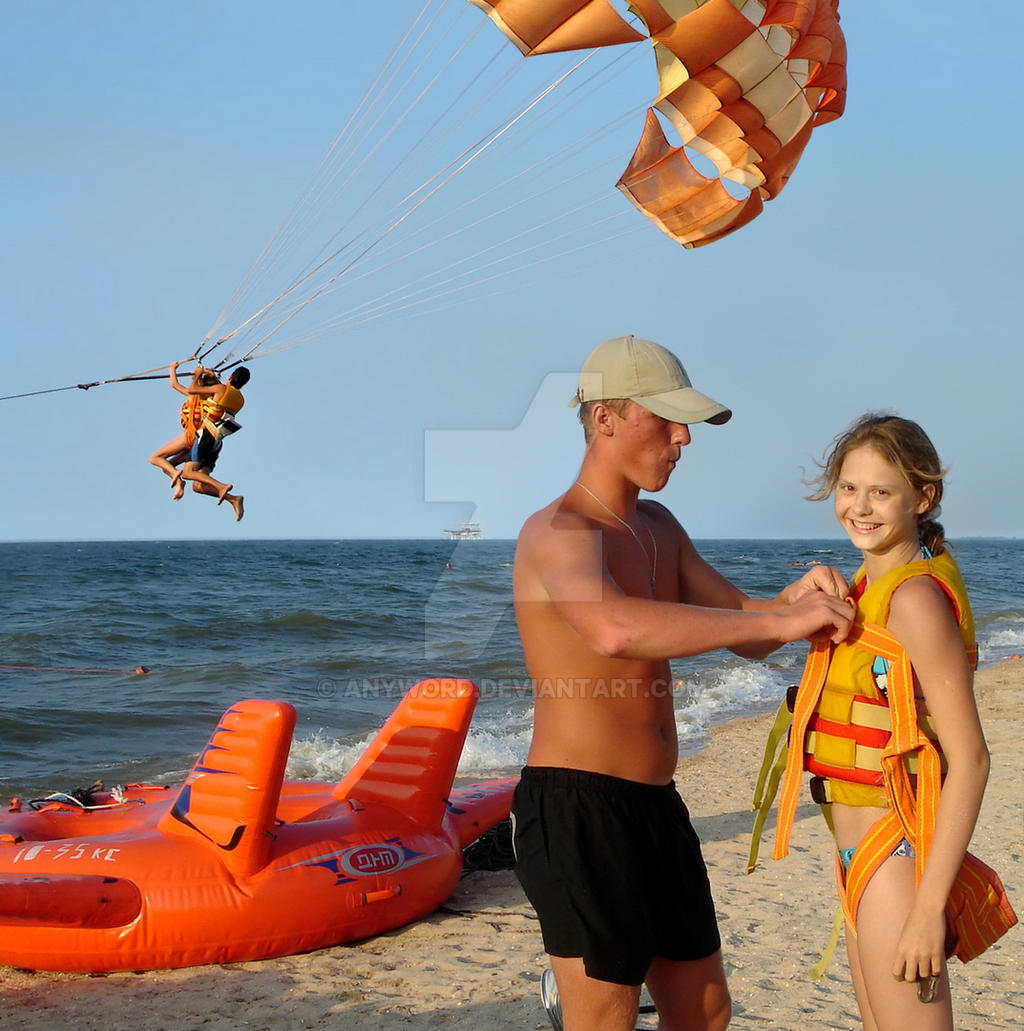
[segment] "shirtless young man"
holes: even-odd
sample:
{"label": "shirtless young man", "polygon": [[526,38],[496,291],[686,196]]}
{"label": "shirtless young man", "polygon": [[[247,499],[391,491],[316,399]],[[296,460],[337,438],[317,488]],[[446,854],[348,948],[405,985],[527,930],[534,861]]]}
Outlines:
{"label": "shirtless young man", "polygon": [[725,423],[732,412],[693,389],[678,359],[659,345],[629,336],[600,344],[585,362],[574,404],[580,404],[587,446],[579,476],[567,492],[527,520],[519,536],[514,569],[515,614],[535,695],[535,719],[531,746],[513,807],[518,876],[538,915],[557,984],[565,1031],[624,1031],[635,1027],[640,987],[645,982],[657,1007],[661,1031],[725,1029],[732,1015],[714,909],[698,840],[673,783],[678,754],[669,660],[725,647],[747,658],[761,658],[780,646],[822,632],[838,642],[847,635],[852,615],[841,574],[817,565],[773,600],[750,599],[701,558],[682,526],[664,507],[637,494],[665,487],[696,422]]}

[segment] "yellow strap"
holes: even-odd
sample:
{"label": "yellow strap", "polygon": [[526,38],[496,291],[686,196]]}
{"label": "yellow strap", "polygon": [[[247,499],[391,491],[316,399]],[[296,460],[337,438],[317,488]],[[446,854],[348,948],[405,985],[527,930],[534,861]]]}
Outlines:
{"label": "yellow strap", "polygon": [[780,782],[787,763],[786,738],[793,718],[784,699],[780,705],[766,743],[765,752],[755,788],[753,808],[756,812],[752,833],[746,873],[751,874],[757,866],[759,850],[764,824],[777,795]]}
{"label": "yellow strap", "polygon": [[829,941],[818,962],[808,971],[810,979],[819,981],[830,964],[836,950],[844,920],[843,908],[839,905],[836,909]]}

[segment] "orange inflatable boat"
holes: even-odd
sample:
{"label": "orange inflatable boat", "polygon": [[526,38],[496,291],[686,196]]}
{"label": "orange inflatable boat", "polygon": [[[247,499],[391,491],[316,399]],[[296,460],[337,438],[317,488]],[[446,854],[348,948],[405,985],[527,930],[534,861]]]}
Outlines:
{"label": "orange inflatable boat", "polygon": [[455,773],[479,691],[467,680],[433,680],[420,683],[409,692],[351,771],[337,785],[282,780],[295,721],[294,707],[279,701],[243,701],[226,711],[183,785],[176,789],[145,786],[102,798],[98,809],[52,802],[13,808],[0,816],[0,963],[33,969],[72,971],[144,970],[281,956],[372,936],[430,914],[451,894],[462,872],[462,848],[508,816],[515,779],[494,780],[452,789]]}

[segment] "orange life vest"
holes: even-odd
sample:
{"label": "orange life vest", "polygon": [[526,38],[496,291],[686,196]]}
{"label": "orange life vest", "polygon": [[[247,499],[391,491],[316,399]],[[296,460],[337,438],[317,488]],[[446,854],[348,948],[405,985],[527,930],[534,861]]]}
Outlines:
{"label": "orange life vest", "polygon": [[180,420],[188,446],[192,445],[203,419],[202,396],[189,394],[180,410]]}

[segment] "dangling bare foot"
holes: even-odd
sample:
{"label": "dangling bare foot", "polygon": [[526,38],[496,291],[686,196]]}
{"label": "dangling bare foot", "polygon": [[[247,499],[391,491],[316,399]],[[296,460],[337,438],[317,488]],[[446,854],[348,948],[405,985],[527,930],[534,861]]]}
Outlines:
{"label": "dangling bare foot", "polygon": [[233,498],[229,501],[234,510],[236,521],[241,521],[244,514],[244,497],[240,495]]}
{"label": "dangling bare foot", "polygon": [[184,483],[179,474],[179,475],[174,482],[174,489],[172,495],[172,500],[178,501],[183,497],[185,488],[184,487]]}
{"label": "dangling bare foot", "polygon": [[218,506],[224,501],[229,493],[233,488],[233,484],[227,484],[217,493],[218,501]]}

